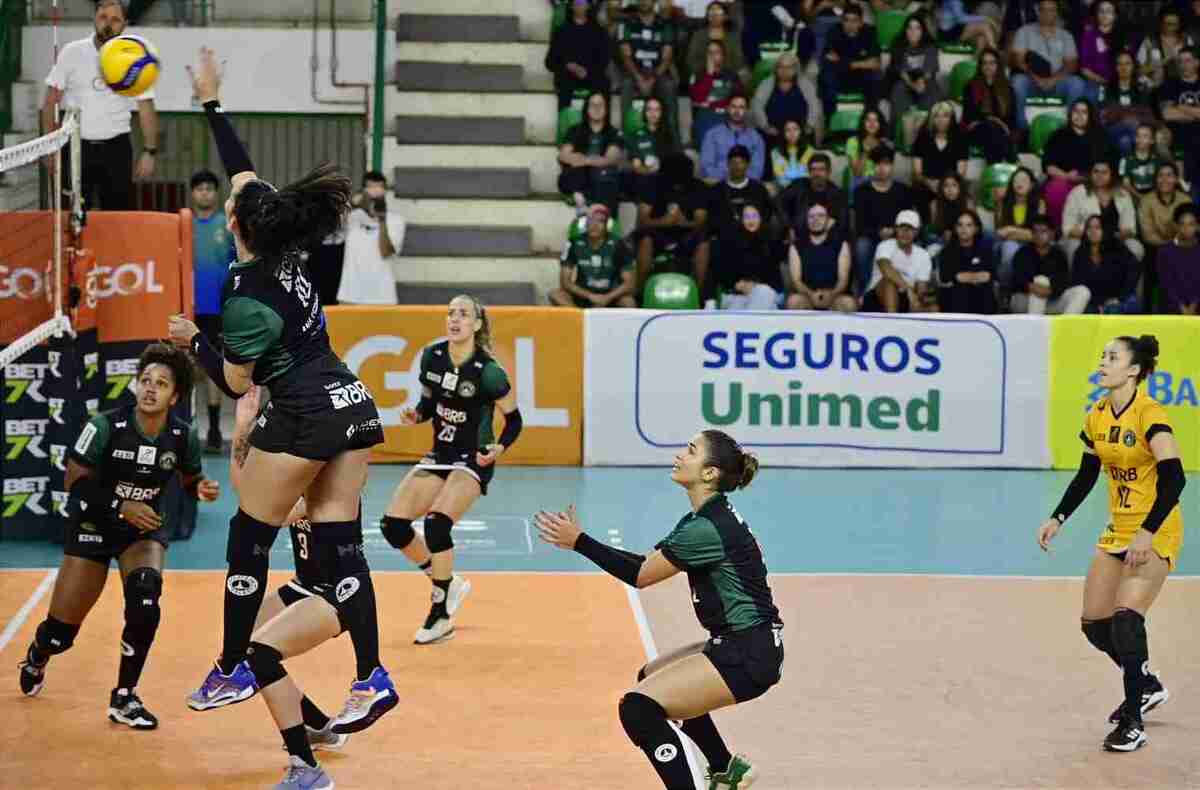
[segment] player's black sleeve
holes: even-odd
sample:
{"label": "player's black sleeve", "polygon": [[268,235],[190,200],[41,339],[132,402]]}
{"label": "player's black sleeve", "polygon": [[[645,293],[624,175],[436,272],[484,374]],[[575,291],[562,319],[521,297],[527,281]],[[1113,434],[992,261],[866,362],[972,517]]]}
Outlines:
{"label": "player's black sleeve", "polygon": [[640,569],[645,560],[644,556],[621,550],[602,544],[585,533],[581,533],[573,549],[590,560],[603,570],[626,584],[636,587]]}
{"label": "player's black sleeve", "polygon": [[1090,492],[1099,476],[1101,465],[1099,457],[1093,453],[1083,452],[1079,469],[1069,485],[1060,502],[1053,513],[1053,517],[1063,523],[1076,510]]}
{"label": "player's black sleeve", "polygon": [[1180,458],[1164,459],[1157,463],[1156,499],[1141,528],[1152,533],[1156,532],[1174,507],[1178,504],[1180,495],[1187,482]]}
{"label": "player's black sleeve", "polygon": [[245,149],[218,101],[212,99],[203,105],[211,129],[222,161],[231,180],[238,173],[254,171],[254,167]]}

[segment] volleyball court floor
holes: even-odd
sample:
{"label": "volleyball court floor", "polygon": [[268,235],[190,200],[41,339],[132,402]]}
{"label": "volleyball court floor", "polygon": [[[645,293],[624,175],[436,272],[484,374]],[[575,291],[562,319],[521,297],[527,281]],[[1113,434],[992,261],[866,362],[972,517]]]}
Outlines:
{"label": "volleyball court floor", "polygon": [[[1083,575],[1105,516],[1105,492],[1095,491],[1046,555],[1034,544],[1035,529],[1057,501],[1072,473],[988,471],[869,471],[768,469],[734,500],[763,546],[785,628],[784,680],[760,700],[713,715],[732,749],[747,753],[760,769],[762,790],[813,788],[1179,788],[1200,786],[1200,546],[1184,545],[1181,562],[1149,616],[1152,664],[1171,690],[1171,701],[1147,717],[1148,746],[1128,756],[1101,752],[1107,716],[1120,699],[1119,671],[1087,644],[1078,627]],[[607,790],[661,787],[643,757],[625,740],[615,705],[649,655],[701,639],[683,576],[640,593],[626,588],[577,556],[539,543],[529,520],[535,510],[576,503],[587,531],[630,550],[649,550],[687,509],[687,499],[661,469],[501,468],[487,497],[454,529],[459,565],[475,586],[457,619],[457,637],[445,644],[417,648],[411,638],[428,608],[429,584],[371,528],[367,539],[379,603],[382,654],[403,698],[400,706],[337,753],[319,754],[340,788],[420,787],[441,790],[534,788]],[[183,698],[202,679],[219,647],[225,532],[234,503],[227,485],[221,501],[202,508],[195,536],[169,550],[162,626],[139,689],[162,723],[155,732],[133,732],[106,721],[107,695],[115,679],[123,603],[115,574],[70,652],[53,660],[42,696],[27,700],[18,691],[16,665],[46,609],[61,549],[47,544],[0,543],[0,693],[9,733],[0,743],[3,788],[263,788],[277,782],[286,759],[262,701],[197,714],[186,709]],[[289,663],[289,671],[328,713],[340,708],[354,669],[350,642],[345,636]],[[364,503],[364,521],[375,522],[407,467],[374,465]],[[1190,475],[1183,520],[1193,535],[1200,524],[1200,476]],[[285,582],[292,556],[285,532],[274,546],[272,583]],[[226,462],[206,459],[207,472],[227,483]]]}

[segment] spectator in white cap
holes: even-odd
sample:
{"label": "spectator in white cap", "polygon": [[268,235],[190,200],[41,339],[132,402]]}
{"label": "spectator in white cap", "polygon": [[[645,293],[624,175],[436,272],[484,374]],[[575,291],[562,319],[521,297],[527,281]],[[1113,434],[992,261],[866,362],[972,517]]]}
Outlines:
{"label": "spectator in white cap", "polygon": [[936,312],[936,294],[932,284],[932,261],[927,251],[914,243],[921,223],[918,213],[912,210],[903,210],[897,215],[895,223],[895,237],[882,241],[876,249],[873,272],[863,302],[863,311],[896,313],[903,312]]}

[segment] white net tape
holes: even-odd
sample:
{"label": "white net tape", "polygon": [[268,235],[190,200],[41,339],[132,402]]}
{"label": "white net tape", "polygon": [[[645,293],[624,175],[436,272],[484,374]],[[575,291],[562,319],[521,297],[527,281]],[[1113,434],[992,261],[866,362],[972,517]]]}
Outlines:
{"label": "white net tape", "polygon": [[58,337],[64,333],[73,334],[69,319],[64,315],[45,322],[21,337],[0,351],[0,367],[6,366],[27,352],[51,337]]}
{"label": "white net tape", "polygon": [[54,132],[24,143],[0,150],[0,173],[22,166],[37,162],[40,158],[54,153],[68,143],[75,129],[76,120],[72,117],[68,117],[60,128]]}

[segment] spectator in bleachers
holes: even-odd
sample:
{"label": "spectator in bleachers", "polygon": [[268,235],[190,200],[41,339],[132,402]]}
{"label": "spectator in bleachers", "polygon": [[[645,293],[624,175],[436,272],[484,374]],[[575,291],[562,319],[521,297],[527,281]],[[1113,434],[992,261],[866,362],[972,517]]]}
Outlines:
{"label": "spectator in bleachers", "polygon": [[823,55],[832,31],[840,25],[842,12],[850,0],[802,0],[801,14],[807,21],[815,36],[815,53],[819,58]]}
{"label": "spectator in bleachers", "polygon": [[1040,0],[1007,0],[1005,11],[1001,27],[1001,34],[1005,44],[1011,44],[1011,39],[1021,27],[1038,22],[1038,7]]}
{"label": "spectator in bleachers", "polygon": [[1179,187],[1177,169],[1173,163],[1159,163],[1155,178],[1155,187],[1141,199],[1138,209],[1139,226],[1146,251],[1143,260],[1146,264],[1144,273],[1143,298],[1145,312],[1151,313],[1156,312],[1154,301],[1155,291],[1159,276],[1159,267],[1155,265],[1159,252],[1175,238],[1178,232],[1175,214],[1181,206],[1191,205],[1192,201]]}
{"label": "spectator in bleachers", "polygon": [[842,14],[841,26],[830,32],[819,72],[819,94],[825,118],[831,118],[836,109],[838,94],[857,92],[862,94],[868,107],[876,103],[882,75],[880,52],[875,28],[864,23],[863,10],[857,3],[847,3]]}
{"label": "spectator in bleachers", "polygon": [[741,38],[735,29],[727,4],[718,0],[714,0],[706,6],[706,25],[691,36],[686,53],[686,62],[689,73],[693,76],[703,74],[710,63],[712,57],[709,45],[713,42],[719,42],[723,45],[724,65],[743,82],[748,82],[750,75],[742,49]]}
{"label": "spectator in bleachers", "polygon": [[674,33],[670,24],[655,12],[656,0],[638,0],[636,14],[623,20],[618,27],[620,56],[622,115],[629,113],[634,98],[655,96],[661,100],[668,114],[667,121],[678,140],[677,113],[678,81],[674,67]]}
{"label": "spectator in bleachers", "polygon": [[1014,261],[1011,304],[1011,312],[1019,314],[1080,314],[1085,311],[1091,298],[1090,292],[1085,285],[1071,285],[1071,272],[1066,256],[1059,245],[1055,244],[1056,231],[1052,219],[1040,213],[1032,219],[1032,243],[1023,246]]}
{"label": "spectator in bleachers", "polygon": [[666,121],[664,108],[658,98],[650,97],[643,106],[642,125],[627,143],[628,154],[631,164],[627,191],[636,202],[653,203],[656,192],[661,182],[663,164],[669,157],[682,155],[682,149],[672,136],[670,128]]}
{"label": "spectator in bleachers", "polygon": [[[860,297],[868,285],[875,267],[876,249],[881,242],[891,240],[896,234],[896,229],[891,220],[905,211],[915,207],[911,191],[908,186],[893,179],[894,154],[888,146],[878,146],[870,155],[875,168],[872,177],[854,191],[853,202],[855,217],[855,264],[856,286]],[[921,227],[918,221],[913,227]]]}
{"label": "spectator in bleachers", "polygon": [[744,94],[737,94],[730,99],[724,122],[711,128],[706,134],[701,147],[700,176],[710,185],[718,183],[726,178],[728,161],[734,148],[744,149],[749,155],[749,177],[761,180],[764,174],[765,158],[765,146],[761,135],[746,123],[748,101]]}
{"label": "spectator in bleachers", "polygon": [[743,0],[744,23],[742,32],[743,48],[748,63],[752,68],[762,58],[761,45],[770,42],[780,42],[786,44],[786,48],[795,52],[802,63],[807,63],[816,52],[816,36],[800,23],[803,9],[797,0]]}
{"label": "spectator in bleachers", "polygon": [[999,246],[999,259],[997,269],[997,281],[1002,288],[1008,288],[1012,281],[1014,261],[1020,249],[1034,240],[1033,219],[1045,213],[1045,203],[1037,192],[1035,177],[1031,170],[1022,166],[1013,172],[1003,198],[997,205],[995,231]]}
{"label": "spectator in bleachers", "polygon": [[1138,76],[1142,88],[1148,92],[1159,87],[1168,79],[1180,77],[1179,56],[1184,50],[1194,47],[1196,43],[1189,32],[1185,31],[1182,24],[1182,18],[1178,8],[1168,5],[1159,12],[1158,29],[1144,38],[1137,52]]}
{"label": "spectator in bleachers", "polygon": [[616,210],[620,184],[619,168],[624,144],[620,132],[611,125],[608,102],[605,93],[594,92],[587,98],[584,121],[570,129],[558,155],[558,160],[563,169],[557,182],[560,192],[573,198],[577,213],[583,215],[588,205],[599,202],[609,207],[610,213]]}
{"label": "spectator in bleachers", "polygon": [[1194,205],[1184,204],[1177,209],[1173,218],[1178,232],[1172,243],[1160,249],[1157,259],[1157,267],[1167,312],[1193,316],[1200,315],[1200,247],[1197,243],[1197,211]]}
{"label": "spectator in bleachers", "polygon": [[919,204],[918,209],[925,208],[928,214],[928,222],[918,240],[927,250],[931,257],[936,257],[944,246],[952,240],[955,230],[955,223],[964,211],[974,210],[974,204],[968,193],[963,178],[956,173],[948,173],[938,182],[937,189],[926,205]]}
{"label": "spectator in bleachers", "polygon": [[1200,173],[1200,52],[1195,48],[1187,48],[1179,54],[1180,77],[1164,81],[1159,91],[1163,119],[1168,123],[1173,134],[1175,147],[1183,149],[1184,161],[1184,178],[1194,189]]}
{"label": "spectator in bleachers", "polygon": [[922,191],[922,186],[928,197],[936,194],[942,178],[949,174],[956,174],[964,178],[967,172],[968,148],[955,117],[955,107],[952,102],[944,101],[934,106],[918,134],[913,150],[913,168],[912,185],[915,190]]}
{"label": "spectator in bleachers", "polygon": [[336,300],[341,304],[396,305],[398,301],[395,276],[391,266],[392,260],[403,248],[406,226],[404,219],[397,213],[388,211],[386,199],[388,186],[386,178],[380,171],[369,171],[364,176],[363,191],[353,196],[352,209],[345,219],[345,241],[343,269]]}
{"label": "spectator in bleachers", "polygon": [[808,160],[808,178],[793,182],[779,195],[779,202],[784,219],[789,227],[798,228],[805,226],[810,207],[818,202],[825,205],[831,220],[844,236],[849,237],[850,230],[847,194],[831,181],[832,161],[827,153],[817,152]]}
{"label": "spectator in bleachers", "polygon": [[560,110],[570,105],[575,91],[602,92],[607,94],[609,90],[608,71],[611,53],[608,35],[595,20],[595,16],[588,0],[572,0],[570,15],[566,21],[552,36],[545,62],[545,68],[553,74]]}
{"label": "spectator in bleachers", "polygon": [[999,52],[994,49],[985,49],[978,55],[976,75],[966,84],[963,97],[962,127],[966,131],[968,145],[982,147],[985,160],[988,164],[1017,160],[1013,134],[1017,128],[1016,119],[1016,97],[1001,65]]}
{"label": "spectator in bleachers", "polygon": [[1124,244],[1107,230],[1100,215],[1092,215],[1085,223],[1084,241],[1077,248],[1072,259],[1072,285],[1085,285],[1091,294],[1087,312],[1136,314],[1139,307],[1137,288],[1139,277],[1139,266]]}
{"label": "spectator in bleachers", "polygon": [[637,252],[638,279],[637,284],[639,291],[653,270],[655,258],[668,253],[677,266],[686,262],[689,271],[697,271],[697,251],[704,237],[707,220],[707,194],[702,183],[695,179],[691,160],[682,153],[663,159],[660,185],[650,201],[645,196],[639,197],[637,229],[633,237]]}
{"label": "spectator in bleachers", "polygon": [[1128,156],[1134,148],[1135,138],[1139,124],[1153,123],[1152,97],[1140,88],[1136,79],[1135,66],[1131,53],[1122,50],[1117,56],[1114,78],[1104,90],[1104,101],[1101,111],[1101,121],[1112,145],[1124,156]]}
{"label": "spectator in bleachers", "polygon": [[879,148],[891,148],[886,122],[882,113],[876,109],[868,109],[862,113],[856,132],[846,143],[845,152],[850,170],[853,177],[852,188],[856,189],[863,181],[874,174],[874,165],[870,155]]}
{"label": "spectator in bleachers", "polygon": [[983,236],[980,218],[973,210],[965,210],[956,218],[954,236],[941,251],[938,260],[939,284],[939,301],[941,309],[946,312],[991,315],[996,313],[995,260],[990,242]]}
{"label": "spectator in bleachers", "polygon": [[769,194],[762,182],[751,177],[748,173],[751,154],[743,145],[735,145],[728,153],[726,178],[708,191],[706,239],[698,248],[695,259],[696,278],[706,296],[711,292],[711,283],[708,274],[712,254],[720,251],[720,243],[737,235],[741,226],[742,209],[747,205],[756,206],[763,221],[769,225],[771,220],[772,206]]}
{"label": "spectator in bleachers", "polygon": [[840,312],[854,312],[857,308],[857,300],[850,294],[851,254],[845,228],[840,228],[834,224],[829,207],[819,202],[814,202],[808,209],[805,225],[795,229],[796,240],[788,246],[788,268],[792,291],[785,304],[790,309],[821,310],[834,310]]}
{"label": "spectator in bleachers", "polygon": [[1038,0],[1038,23],[1025,25],[1014,36],[1010,50],[1011,83],[1016,97],[1016,120],[1019,128],[1026,129],[1028,125],[1025,115],[1026,99],[1031,96],[1056,96],[1069,104],[1082,97],[1086,89],[1084,81],[1076,72],[1078,68],[1078,54],[1074,38],[1060,23],[1057,0]]}
{"label": "spectator in bleachers", "polygon": [[808,163],[815,152],[808,139],[801,121],[796,119],[789,119],[783,123],[783,136],[771,150],[770,157],[773,185],[769,183],[767,187],[780,191],[787,189],[792,183],[808,176]]}
{"label": "spectator in bleachers", "polygon": [[773,310],[779,308],[783,291],[781,269],[784,253],[782,245],[771,239],[761,211],[754,203],[743,205],[737,229],[720,241],[719,252],[714,262],[714,279],[721,298],[719,304],[720,309],[745,310]]}
{"label": "spectator in bleachers", "polygon": [[890,114],[895,126],[910,109],[928,110],[944,96],[937,78],[939,70],[939,51],[920,14],[913,13],[907,18],[902,34],[896,37],[890,48],[890,61],[885,75],[883,92],[890,97],[891,105]]}
{"label": "spectator in bleachers", "polygon": [[751,124],[759,129],[764,136],[768,147],[777,144],[785,121],[789,119],[799,119],[802,125],[815,129],[820,125],[819,102],[813,102],[812,106],[798,77],[799,62],[795,55],[789,52],[781,55],[776,61],[773,75],[762,82],[756,90],[751,105]]}
{"label": "spectator in bleachers", "polygon": [[689,93],[693,115],[691,138],[694,144],[702,141],[709,130],[723,122],[732,96],[743,93],[737,74],[725,65],[725,41],[713,40],[707,46],[707,62],[701,70],[693,72],[690,79]]}
{"label": "spectator in bleachers", "polygon": [[920,220],[916,211],[906,210],[899,213],[894,220],[894,238],[887,238],[879,244],[873,259],[871,274],[863,301],[862,310],[870,312],[904,313],[936,311],[936,287],[933,281],[932,261],[927,251],[915,243]]}
{"label": "spectator in bleachers", "polygon": [[1047,143],[1042,160],[1043,170],[1048,177],[1042,189],[1048,213],[1057,222],[1061,223],[1065,202],[1070,191],[1086,180],[1094,162],[1107,158],[1107,139],[1090,104],[1085,100],[1078,100],[1070,105],[1067,124],[1053,133]]}
{"label": "spectator in bleachers", "polygon": [[1000,26],[993,18],[980,14],[968,14],[962,0],[942,0],[937,12],[938,26],[941,40],[951,42],[960,41],[972,44],[977,50],[983,48],[996,48],[999,44]]}
{"label": "spectator in bleachers", "polygon": [[609,211],[605,204],[599,203],[589,209],[586,234],[572,242],[568,240],[561,256],[560,287],[548,293],[550,303],[557,306],[596,307],[637,307],[633,295],[635,270],[634,261],[625,243],[620,239],[612,238],[608,233]]}
{"label": "spectator in bleachers", "polygon": [[1116,78],[1116,54],[1127,47],[1126,33],[1119,22],[1116,4],[1113,0],[1098,0],[1092,6],[1089,18],[1085,24],[1080,38],[1079,53],[1079,72],[1085,83],[1084,96],[1097,105],[1105,95],[1105,88]]}
{"label": "spectator in bleachers", "polygon": [[1087,217],[1099,215],[1104,223],[1106,234],[1123,242],[1139,262],[1144,258],[1145,249],[1137,237],[1137,213],[1131,197],[1115,180],[1115,164],[1102,158],[1094,163],[1085,182],[1075,187],[1069,195],[1064,208],[1062,220],[1063,244],[1068,257],[1073,257],[1076,250],[1083,240]]}
{"label": "spectator in bleachers", "polygon": [[1152,124],[1147,123],[1137,126],[1132,151],[1120,159],[1118,174],[1124,187],[1137,199],[1143,198],[1155,188],[1158,169],[1164,162],[1160,159],[1154,146],[1154,138],[1155,130]]}

